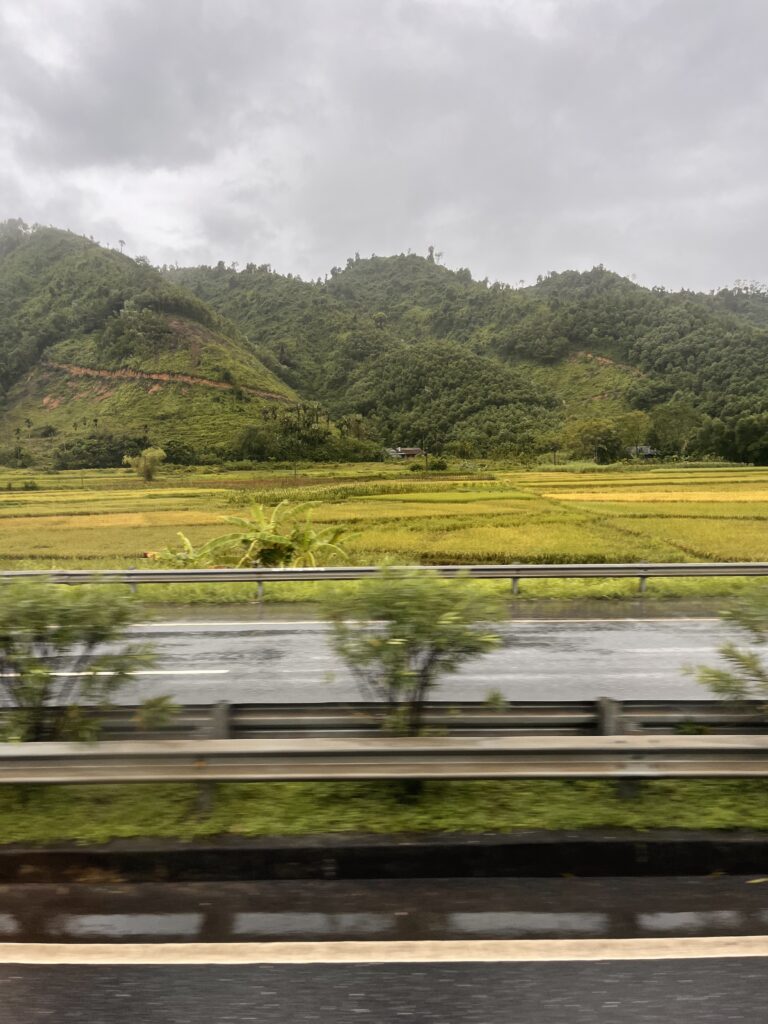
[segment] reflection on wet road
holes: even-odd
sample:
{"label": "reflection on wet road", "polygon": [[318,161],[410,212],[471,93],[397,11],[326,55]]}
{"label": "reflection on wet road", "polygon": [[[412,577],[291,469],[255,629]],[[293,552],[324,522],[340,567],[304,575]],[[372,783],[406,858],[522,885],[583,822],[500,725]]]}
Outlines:
{"label": "reflection on wet road", "polygon": [[764,934],[768,925],[768,886],[749,877],[703,877],[699,878],[477,879],[203,883],[169,884],[59,885],[37,884],[4,886],[0,892],[0,936],[6,941],[41,942],[207,942],[304,940],[415,940],[531,938],[613,938]]}
{"label": "reflection on wet road", "polygon": [[[728,635],[720,622],[712,619],[510,620],[499,627],[504,646],[467,664],[460,672],[446,678],[434,696],[447,700],[483,700],[490,690],[497,690],[510,700],[584,700],[606,695],[618,699],[695,699],[710,695],[685,673],[685,665],[716,662],[716,649]],[[151,676],[144,676],[120,694],[127,703],[161,691],[188,703],[238,702],[339,701],[360,699],[357,687],[329,646],[328,626],[316,621],[194,621],[160,622],[137,627],[137,632],[155,645],[159,658]]]}

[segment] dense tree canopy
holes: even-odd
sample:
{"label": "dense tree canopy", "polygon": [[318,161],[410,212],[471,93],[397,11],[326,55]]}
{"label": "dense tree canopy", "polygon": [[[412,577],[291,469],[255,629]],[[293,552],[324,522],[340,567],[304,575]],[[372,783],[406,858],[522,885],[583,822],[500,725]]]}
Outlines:
{"label": "dense tree canopy", "polygon": [[[207,453],[217,457],[267,459],[370,458],[385,445],[419,445],[465,456],[518,455],[560,449],[607,459],[625,456],[629,449],[648,444],[665,455],[714,455],[762,464],[768,462],[768,292],[759,285],[743,283],[708,295],[643,288],[599,266],[587,272],[549,273],[527,288],[474,280],[468,269],[448,270],[434,253],[350,259],[322,280],[307,282],[260,265],[157,269],[76,235],[15,220],[0,225],[0,396],[12,410],[26,375],[54,362],[197,375],[224,391],[213,397],[230,410],[199,413],[219,429],[199,428],[200,436],[216,436]],[[113,461],[112,443],[95,424],[98,410],[86,410],[87,432],[42,414],[29,417],[30,397],[3,440],[2,450],[19,465],[39,447],[43,429],[54,432],[59,465],[91,456]],[[183,430],[174,431],[178,407],[166,408],[158,398],[112,431],[177,450],[180,462],[203,456]],[[248,406],[260,388],[283,395],[284,403]],[[200,402],[199,392],[186,399],[185,412]],[[601,443],[591,437],[600,422]]]}
{"label": "dense tree canopy", "polygon": [[[417,444],[423,434],[457,445],[472,436],[480,446],[508,448],[535,444],[525,422],[539,425],[532,434],[550,436],[558,395],[535,393],[523,376],[509,377],[516,364],[559,365],[589,353],[630,371],[625,407],[649,412],[663,406],[642,443],[654,439],[667,455],[697,450],[750,461],[761,457],[752,418],[768,411],[768,294],[759,286],[741,284],[711,295],[643,288],[599,266],[588,272],[550,273],[531,287],[512,288],[501,283],[475,282],[468,270],[451,271],[431,259],[410,255],[350,259],[322,282],[304,282],[251,264],[241,271],[223,266],[168,271],[171,280],[189,289],[242,327],[273,370],[303,394],[324,401],[336,415],[358,412],[371,417],[383,441]],[[723,421],[723,431],[702,430],[707,418]],[[426,365],[432,368],[432,384],[426,383]],[[584,420],[594,419],[594,410],[585,410]]]}

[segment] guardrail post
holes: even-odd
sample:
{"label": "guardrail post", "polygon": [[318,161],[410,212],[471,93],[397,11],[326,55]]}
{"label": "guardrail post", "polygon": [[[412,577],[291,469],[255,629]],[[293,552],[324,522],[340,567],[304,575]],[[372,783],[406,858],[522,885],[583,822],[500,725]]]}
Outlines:
{"label": "guardrail post", "polygon": [[519,593],[519,586],[520,578],[515,575],[512,579],[512,592],[513,596],[517,596]]}
{"label": "guardrail post", "polygon": [[231,708],[229,702],[222,701],[213,705],[207,731],[209,739],[227,739],[231,738],[231,718],[230,714]]}
{"label": "guardrail post", "polygon": [[[207,731],[209,739],[230,739],[230,702],[223,701],[213,705]],[[216,791],[216,782],[206,780],[198,783],[197,802],[197,811],[200,816],[208,816],[212,811],[215,803]]]}
{"label": "guardrail post", "polygon": [[[137,592],[137,584],[131,580],[128,585],[131,593],[136,594]],[[135,565],[128,568],[132,571],[136,569]]]}
{"label": "guardrail post", "polygon": [[646,593],[647,581],[647,576],[643,575],[639,577],[639,592],[642,596]]}
{"label": "guardrail post", "polygon": [[264,581],[259,580],[257,583],[257,603],[263,603],[264,599]]}
{"label": "guardrail post", "polygon": [[624,731],[622,716],[622,706],[620,701],[606,697],[599,697],[596,702],[597,731],[599,735],[621,735]]}

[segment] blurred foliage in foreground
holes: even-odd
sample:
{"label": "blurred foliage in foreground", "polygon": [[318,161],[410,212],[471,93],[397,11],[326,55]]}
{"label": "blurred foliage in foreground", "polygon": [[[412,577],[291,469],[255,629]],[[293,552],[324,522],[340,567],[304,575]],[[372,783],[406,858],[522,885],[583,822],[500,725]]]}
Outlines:
{"label": "blurred foliage in foreground", "polygon": [[[116,591],[105,592],[98,586],[74,587],[22,580],[0,583],[0,704],[4,711],[0,724],[0,739],[20,741],[88,740],[98,738],[99,720],[90,711],[108,709],[112,697],[129,683],[135,671],[153,662],[152,651],[147,645],[127,642],[126,629],[138,620],[139,604],[127,593]],[[173,707],[165,697],[155,697],[144,704],[141,724],[146,728],[170,714]]]}
{"label": "blurred foliage in foreground", "polygon": [[373,697],[385,705],[391,727],[408,735],[419,735],[424,706],[441,675],[455,672],[466,661],[498,646],[500,638],[489,630],[489,621],[502,617],[501,605],[488,595],[468,586],[466,582],[448,579],[437,574],[386,568],[376,576],[363,580],[353,593],[347,587],[336,590],[327,603],[326,610],[333,626],[332,643],[351,670],[366,698]]}
{"label": "blurred foliage in foreground", "polygon": [[700,666],[695,672],[698,680],[722,698],[740,700],[765,698],[768,702],[768,666],[763,657],[761,648],[768,642],[768,588],[763,587],[739,601],[721,615],[722,620],[740,632],[742,640],[752,643],[749,648],[730,641],[717,648],[727,667]]}

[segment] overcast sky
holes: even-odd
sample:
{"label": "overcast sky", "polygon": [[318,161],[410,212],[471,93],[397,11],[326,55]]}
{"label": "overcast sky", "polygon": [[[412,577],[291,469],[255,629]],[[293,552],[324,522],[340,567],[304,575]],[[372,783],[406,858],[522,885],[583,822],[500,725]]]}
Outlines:
{"label": "overcast sky", "polygon": [[270,262],[277,269],[315,278],[350,256],[439,249],[449,267],[468,266],[476,277],[530,282],[542,272],[602,264],[649,284],[707,289],[742,279],[768,281],[768,59],[768,4],[763,0],[0,0],[0,215],[69,228],[160,263]]}

